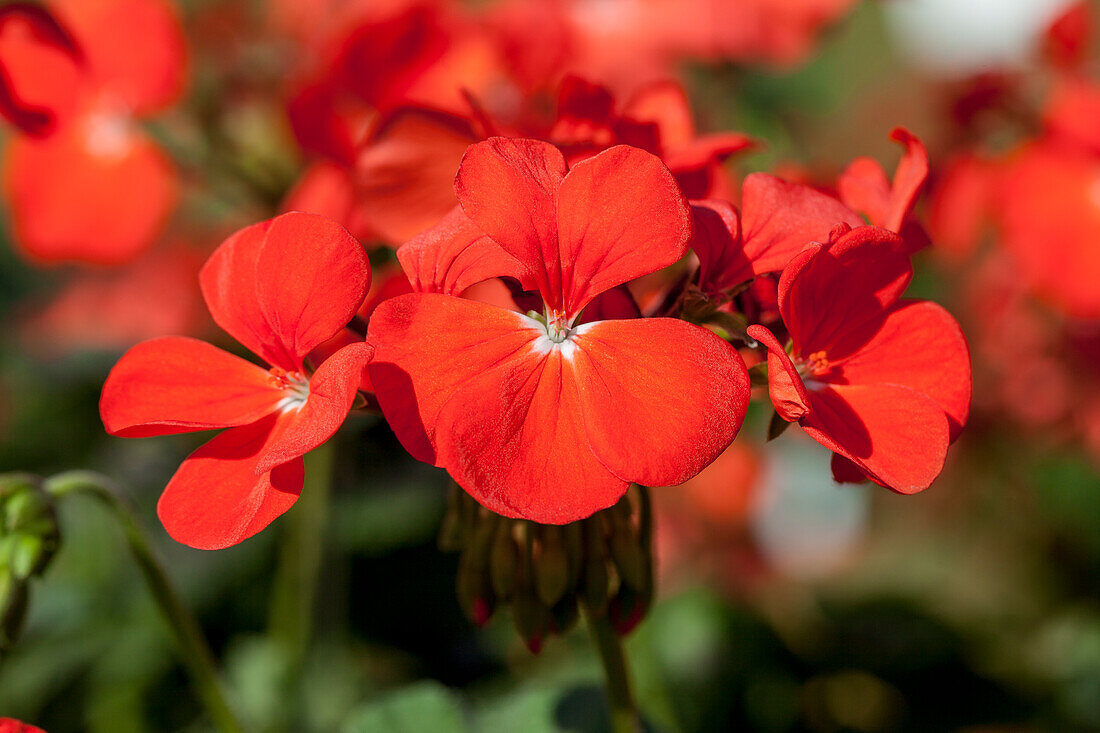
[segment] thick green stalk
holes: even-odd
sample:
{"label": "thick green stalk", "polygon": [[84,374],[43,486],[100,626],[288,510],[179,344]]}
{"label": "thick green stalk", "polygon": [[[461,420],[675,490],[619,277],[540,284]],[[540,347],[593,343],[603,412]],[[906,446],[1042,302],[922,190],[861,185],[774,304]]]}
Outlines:
{"label": "thick green stalk", "polygon": [[222,733],[242,733],[242,728],[224,697],[212,653],[195,618],[181,601],[131,512],[118,496],[110,479],[89,471],[71,471],[55,475],[45,480],[42,487],[58,498],[72,494],[80,494],[93,497],[107,507],[120,524],[129,548],[153,597],[168,623],[176,639],[179,651],[193,688],[214,725]]}

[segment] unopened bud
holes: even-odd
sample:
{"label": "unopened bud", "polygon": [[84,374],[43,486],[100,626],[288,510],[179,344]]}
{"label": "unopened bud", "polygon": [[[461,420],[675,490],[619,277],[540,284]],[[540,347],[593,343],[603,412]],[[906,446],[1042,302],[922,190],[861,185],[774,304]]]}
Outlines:
{"label": "unopened bud", "polygon": [[576,596],[572,594],[567,594],[550,609],[550,627],[554,634],[563,635],[572,629],[579,619],[579,610]]}
{"label": "unopened bud", "polygon": [[514,596],[511,605],[515,627],[529,649],[532,653],[537,654],[541,651],[548,627],[550,617],[549,610],[537,598],[533,587],[527,583],[523,583]]}
{"label": "unopened bud", "polygon": [[456,590],[459,603],[468,617],[476,624],[480,626],[488,622],[496,605],[496,601],[489,576],[489,555],[498,519],[497,515],[490,513],[479,516],[471,538],[460,558],[456,579]]}
{"label": "unopened bud", "polygon": [[493,589],[497,597],[503,601],[510,599],[515,591],[521,557],[520,550],[514,535],[514,524],[510,521],[504,520],[499,522],[491,551],[490,562],[490,575]]}
{"label": "unopened bud", "polygon": [[585,543],[585,562],[582,581],[582,591],[585,603],[592,613],[598,615],[602,613],[608,600],[610,579],[608,569],[601,522],[593,518],[586,521],[583,526]]}
{"label": "unopened bud", "polygon": [[14,644],[22,627],[26,613],[28,601],[28,587],[26,583],[19,581],[9,569],[0,566],[0,655]]}
{"label": "unopened bud", "polygon": [[461,495],[465,493],[458,485],[452,482],[448,492],[448,506],[441,525],[438,540],[438,547],[445,552],[454,552],[459,551],[464,547],[469,524],[464,514]]}
{"label": "unopened bud", "polygon": [[547,607],[551,607],[559,601],[567,589],[569,579],[568,562],[560,527],[548,525],[541,528],[540,539],[540,551],[534,563],[535,586],[538,597]]}

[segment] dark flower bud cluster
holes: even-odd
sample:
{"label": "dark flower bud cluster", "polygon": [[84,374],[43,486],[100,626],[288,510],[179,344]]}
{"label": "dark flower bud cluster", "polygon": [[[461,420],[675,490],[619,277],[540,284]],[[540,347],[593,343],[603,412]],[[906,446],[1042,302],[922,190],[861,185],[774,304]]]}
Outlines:
{"label": "dark flower bud cluster", "polygon": [[539,652],[547,636],[564,634],[574,626],[582,612],[591,618],[605,617],[620,634],[627,634],[645,617],[653,598],[652,514],[647,489],[634,485],[618,503],[581,521],[559,526],[503,517],[484,508],[456,485],[451,488],[449,507],[438,539],[442,550],[461,552],[455,586],[462,610],[476,625],[486,625],[498,608],[509,605],[515,628],[532,652]]}

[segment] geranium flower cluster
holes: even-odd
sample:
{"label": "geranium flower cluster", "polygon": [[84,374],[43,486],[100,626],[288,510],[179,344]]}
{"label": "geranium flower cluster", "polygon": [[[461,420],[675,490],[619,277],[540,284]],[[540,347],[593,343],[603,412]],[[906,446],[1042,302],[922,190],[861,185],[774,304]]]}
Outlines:
{"label": "geranium flower cluster", "polygon": [[[228,427],[184,462],[160,500],[159,515],[174,538],[197,547],[225,547],[252,535],[292,505],[302,485],[301,456],[333,435],[365,387],[410,455],[440,467],[482,505],[504,516],[557,525],[579,520],[616,503],[631,484],[677,485],[697,474],[730,445],[740,430],[752,392],[742,352],[767,353],[769,396],[780,419],[799,422],[809,435],[835,453],[834,473],[841,480],[869,479],[902,493],[920,491],[936,478],[969,410],[970,376],[966,342],[953,318],[935,304],[901,298],[912,274],[906,240],[891,230],[865,224],[854,210],[825,193],[763,174],[750,175],[743,184],[742,210],[718,199],[690,201],[667,162],[642,148],[618,143],[568,159],[559,145],[531,138],[494,136],[468,146],[454,177],[456,208],[396,251],[410,291],[372,304],[364,340],[339,335],[348,327],[360,328],[371,273],[364,249],[341,225],[317,215],[290,213],[240,231],[220,246],[201,272],[202,293],[217,323],[270,366],[267,370],[193,339],[170,337],[140,343],[124,356],[105,382],[100,410],[109,433],[130,437]],[[884,183],[882,222],[902,230],[913,195],[910,183],[897,198]],[[771,282],[780,318],[738,329],[758,312]],[[656,282],[662,293],[647,299],[643,290]],[[474,287],[488,281],[506,284],[497,291]]]}

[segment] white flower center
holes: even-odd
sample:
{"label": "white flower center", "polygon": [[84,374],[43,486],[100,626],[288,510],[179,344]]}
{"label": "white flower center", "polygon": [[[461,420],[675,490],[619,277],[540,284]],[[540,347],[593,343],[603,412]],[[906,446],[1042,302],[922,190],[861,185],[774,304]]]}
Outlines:
{"label": "white flower center", "polygon": [[275,366],[270,371],[273,384],[284,391],[284,397],[277,403],[277,409],[284,413],[300,410],[306,403],[310,393],[308,377],[297,371],[288,372]]}

